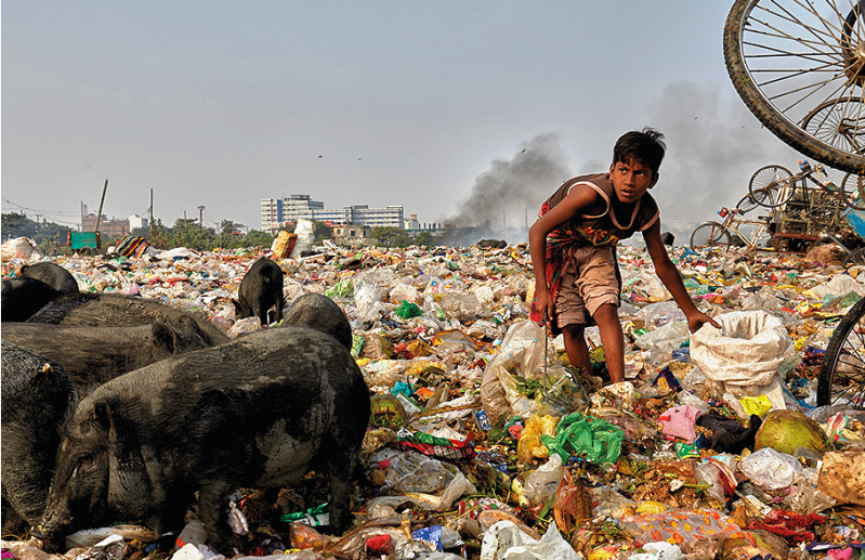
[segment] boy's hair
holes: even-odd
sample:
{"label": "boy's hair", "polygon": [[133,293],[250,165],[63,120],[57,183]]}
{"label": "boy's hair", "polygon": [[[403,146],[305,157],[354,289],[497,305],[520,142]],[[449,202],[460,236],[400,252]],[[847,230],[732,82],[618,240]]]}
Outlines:
{"label": "boy's hair", "polygon": [[637,159],[657,173],[664,157],[666,148],[663,134],[649,127],[645,127],[640,131],[630,131],[621,136],[615,143],[613,163],[621,162],[628,163],[632,157]]}

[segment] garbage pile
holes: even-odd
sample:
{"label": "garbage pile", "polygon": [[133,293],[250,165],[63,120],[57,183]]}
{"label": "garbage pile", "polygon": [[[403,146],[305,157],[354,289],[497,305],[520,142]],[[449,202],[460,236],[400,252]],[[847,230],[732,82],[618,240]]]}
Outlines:
{"label": "garbage pile", "polygon": [[[279,555],[283,559],[343,558],[634,559],[638,560],[792,558],[865,559],[865,412],[842,405],[815,406],[821,359],[837,321],[865,292],[865,268],[844,269],[791,256],[669,249],[693,300],[723,328],[707,325],[692,336],[680,311],[654,272],[646,250],[620,246],[618,255],[624,282],[619,313],[626,339],[626,381],[609,385],[598,328],[587,328],[593,371],[579,371],[568,363],[563,344],[527,318],[534,285],[529,249],[522,245],[503,248],[314,248],[311,256],[276,259],[285,276],[286,307],[305,293],[325,294],[340,306],[352,325],[352,352],[372,394],[372,413],[363,446],[365,470],[354,493],[354,526],[345,535],[327,536],[327,486],[316,472],[276,495],[245,488],[232,497],[230,518],[235,532],[244,536],[245,547],[235,557]],[[178,249],[135,257],[53,258],[73,275],[82,291],[114,292],[148,298],[202,314],[233,339],[263,328],[258,317],[236,320],[233,302],[244,273],[259,257],[275,255],[266,249],[206,252]],[[66,539],[65,558],[214,558],[192,507],[182,534],[155,535],[147,527],[126,525],[82,531]],[[44,558],[48,554],[5,536],[2,558]],[[19,258],[2,263],[2,277],[13,276]]]}

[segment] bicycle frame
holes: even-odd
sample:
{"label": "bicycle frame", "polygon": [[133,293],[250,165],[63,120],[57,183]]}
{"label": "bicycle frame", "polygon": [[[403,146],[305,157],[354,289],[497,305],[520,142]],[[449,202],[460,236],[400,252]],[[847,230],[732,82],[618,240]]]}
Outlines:
{"label": "bicycle frame", "polygon": [[[749,249],[755,250],[759,248],[757,244],[768,232],[768,221],[758,220],[746,220],[736,219],[736,214],[742,214],[742,211],[736,208],[728,208],[724,207],[718,213],[723,219],[721,224],[727,232],[731,231],[746,244]],[[744,225],[757,225],[757,230],[749,237],[740,231],[740,227]]]}

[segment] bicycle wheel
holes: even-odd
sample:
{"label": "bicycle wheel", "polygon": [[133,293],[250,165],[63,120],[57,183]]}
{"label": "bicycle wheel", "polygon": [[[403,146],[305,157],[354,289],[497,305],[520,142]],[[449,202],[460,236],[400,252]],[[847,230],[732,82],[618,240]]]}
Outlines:
{"label": "bicycle wheel", "polygon": [[736,208],[743,214],[749,212],[757,207],[758,203],[749,194],[744,197],[737,203]]}
{"label": "bicycle wheel", "polygon": [[851,308],[838,325],[827,347],[818,380],[817,401],[818,406],[833,404],[846,404],[854,408],[865,409],[865,332],[865,299],[861,299]]}
{"label": "bicycle wheel", "polygon": [[842,263],[842,267],[857,266],[865,266],[865,248],[859,248],[847,255]]}
{"label": "bicycle wheel", "polygon": [[865,210],[865,175],[857,174],[847,173],[841,182],[839,195],[841,196],[842,200],[848,207],[858,210]]}
{"label": "bicycle wheel", "polygon": [[[859,48],[865,37],[862,9],[865,0],[736,0],[727,17],[724,32],[724,56],[729,75],[737,92],[751,112],[773,133],[796,150],[831,167],[855,173],[865,172],[865,155],[858,151],[856,139],[860,130],[865,131],[865,111],[853,110],[856,103],[845,103],[844,100],[863,100],[862,86],[865,81],[865,51]],[[836,117],[840,105],[841,126],[832,127],[830,116]]]}
{"label": "bicycle wheel", "polygon": [[715,222],[708,222],[694,229],[690,240],[691,248],[696,249],[709,246],[716,246],[729,247],[732,242],[731,235],[722,224]]}
{"label": "bicycle wheel", "polygon": [[865,132],[865,105],[861,97],[848,96],[828,100],[822,103],[808,114],[802,121],[802,128],[811,135],[846,152],[859,155],[863,155],[863,144]]}
{"label": "bicycle wheel", "polygon": [[775,208],[787,202],[795,193],[795,181],[791,180],[792,175],[790,171],[779,165],[770,165],[761,168],[755,172],[749,183],[749,189],[750,197],[759,205],[770,208]]}

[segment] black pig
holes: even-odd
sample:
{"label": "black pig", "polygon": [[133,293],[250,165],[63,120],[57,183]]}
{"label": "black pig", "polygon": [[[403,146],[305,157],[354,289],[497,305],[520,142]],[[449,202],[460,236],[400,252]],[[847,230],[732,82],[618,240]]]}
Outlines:
{"label": "black pig", "polygon": [[283,307],[284,303],[283,290],[283,272],[275,262],[266,258],[262,258],[254,263],[243,277],[238,292],[238,298],[235,302],[236,315],[238,319],[255,316],[259,317],[263,327],[269,324],[267,314],[271,307],[276,306],[276,322],[283,320]]}
{"label": "black pig", "polygon": [[194,492],[199,491],[199,513],[214,548],[227,553],[235,542],[227,524],[226,506],[229,496],[239,488],[278,488],[299,479],[312,468],[329,473],[331,528],[341,532],[349,522],[352,481],[359,468],[358,456],[370,413],[370,398],[362,374],[349,353],[335,339],[314,329],[286,327],[256,332],[224,345],[185,354],[128,373],[104,384],[80,402],[63,432],[48,504],[37,537],[52,542],[84,526],[99,526],[122,520],[155,519],[158,533],[168,529],[179,529]]}
{"label": "black pig", "polygon": [[30,526],[38,524],[44,511],[55,462],[56,451],[60,441],[59,428],[67,414],[79,399],[74,387],[61,366],[46,358],[9,342],[2,341],[2,406],[0,410],[0,439],[2,447],[2,506],[3,534],[20,534]]}
{"label": "black pig", "polygon": [[89,293],[80,293],[63,296],[49,303],[26,322],[70,326],[86,326],[101,327],[149,325],[160,322],[183,327],[181,318],[188,317],[195,321],[202,336],[208,345],[217,345],[230,341],[229,337],[198,313],[188,312],[162,304],[158,301],[115,294]]}
{"label": "black pig", "polygon": [[70,272],[58,264],[51,262],[39,262],[32,265],[23,265],[18,271],[18,275],[39,280],[59,291],[66,294],[74,294],[79,292],[78,284]]}
{"label": "black pig", "polygon": [[312,328],[331,335],[350,351],[352,346],[352,337],[351,326],[343,311],[333,300],[326,296],[314,293],[307,293],[298,298],[291,304],[284,318],[284,324]]}
{"label": "black pig", "polygon": [[212,346],[205,341],[196,323],[192,318],[184,316],[178,319],[179,327],[160,322],[136,327],[93,327],[65,326],[29,323],[18,323],[5,325],[0,335],[4,341],[12,342],[60,363],[81,394],[120,375],[175,355]]}
{"label": "black pig", "polygon": [[24,278],[10,278],[2,280],[2,290],[0,290],[0,316],[2,316],[2,322],[22,322],[27,320],[49,303],[64,295],[59,291],[39,280],[32,278],[22,277]]}

